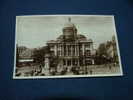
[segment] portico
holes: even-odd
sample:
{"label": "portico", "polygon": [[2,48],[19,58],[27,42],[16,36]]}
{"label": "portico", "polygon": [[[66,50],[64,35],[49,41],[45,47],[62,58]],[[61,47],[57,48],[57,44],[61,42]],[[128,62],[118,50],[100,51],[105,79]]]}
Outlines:
{"label": "portico", "polygon": [[[69,17],[69,21],[66,23],[65,24],[62,30],[63,32],[63,34],[58,37],[57,40],[52,40],[47,42],[47,44],[50,48],[51,52],[53,52],[52,56],[55,57],[56,57],[60,60],[58,64],[58,65],[64,67],[62,66],[69,67],[73,67],[77,66],[77,67],[84,66],[88,63],[87,62],[86,58],[88,57],[91,58],[91,53],[93,49],[93,41],[91,39],[87,39],[84,35],[78,34],[77,35],[77,30],[76,26],[72,23],[71,24],[71,20]],[[91,62],[91,59],[90,60]]]}

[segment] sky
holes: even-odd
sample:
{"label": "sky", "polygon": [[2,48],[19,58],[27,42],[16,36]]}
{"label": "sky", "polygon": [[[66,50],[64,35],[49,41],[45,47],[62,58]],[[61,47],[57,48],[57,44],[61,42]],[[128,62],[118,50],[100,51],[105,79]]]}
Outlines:
{"label": "sky", "polygon": [[29,15],[27,16],[16,16],[16,42],[18,45],[19,46],[25,46],[29,48],[35,48],[45,46],[47,41],[52,40],[56,40],[56,38],[62,34],[62,29],[65,23],[67,23],[69,17],[71,18],[71,22],[74,23],[78,31],[77,35],[78,34],[86,35],[87,39],[92,39],[94,43],[94,48],[96,49],[99,45],[101,43],[111,40],[113,35],[117,36],[116,35],[116,31],[115,27],[114,16],[96,15]]}

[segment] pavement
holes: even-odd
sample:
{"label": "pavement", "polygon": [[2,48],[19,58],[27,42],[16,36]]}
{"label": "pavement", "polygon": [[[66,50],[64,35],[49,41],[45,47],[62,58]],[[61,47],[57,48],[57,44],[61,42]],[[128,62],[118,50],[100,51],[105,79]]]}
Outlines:
{"label": "pavement", "polygon": [[[109,74],[116,74],[120,73],[120,68],[117,64],[117,66],[105,65],[88,65],[90,66],[86,66],[87,71],[86,71],[88,75],[93,75],[102,74],[106,74],[104,75]],[[29,66],[31,67],[25,66],[27,67],[18,68],[18,73],[22,73],[20,76],[26,76],[24,73],[29,73],[35,70],[35,69],[39,69],[35,67],[37,66]],[[65,75],[73,75],[73,72],[66,72]]]}
{"label": "pavement", "polygon": [[107,65],[107,66],[102,65],[98,67],[98,64],[97,66],[95,65],[90,65],[92,66],[87,66],[88,68],[87,67],[88,71],[88,72],[92,71],[92,74],[115,74],[120,73],[120,67],[118,66],[111,66],[111,67]]}

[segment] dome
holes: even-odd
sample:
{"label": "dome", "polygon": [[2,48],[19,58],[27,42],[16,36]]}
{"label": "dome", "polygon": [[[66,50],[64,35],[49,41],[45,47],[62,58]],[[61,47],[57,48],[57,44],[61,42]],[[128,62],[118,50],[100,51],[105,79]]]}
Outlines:
{"label": "dome", "polygon": [[71,21],[71,18],[68,18],[68,22],[64,24],[63,31],[62,29],[64,38],[62,38],[66,41],[73,41],[75,38],[77,34],[77,30],[75,26]]}
{"label": "dome", "polygon": [[68,22],[64,24],[64,25],[63,29],[68,28],[75,28],[76,30],[76,26],[71,22],[71,18],[68,18]]}
{"label": "dome", "polygon": [[64,28],[75,28],[75,25],[73,23],[69,22],[64,24]]}

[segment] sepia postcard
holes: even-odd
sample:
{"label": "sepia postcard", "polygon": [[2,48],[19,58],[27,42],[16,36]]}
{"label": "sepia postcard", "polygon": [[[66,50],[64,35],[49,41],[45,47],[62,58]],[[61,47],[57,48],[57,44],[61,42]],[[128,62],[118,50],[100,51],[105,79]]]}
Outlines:
{"label": "sepia postcard", "polygon": [[115,76],[122,76],[123,74],[120,54],[117,36],[115,25],[115,20],[113,15],[30,15],[26,16],[16,16],[16,34],[14,62],[14,66],[13,77],[15,79],[20,79],[53,78],[62,78],[83,77],[92,77]]}

